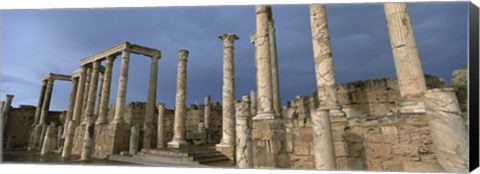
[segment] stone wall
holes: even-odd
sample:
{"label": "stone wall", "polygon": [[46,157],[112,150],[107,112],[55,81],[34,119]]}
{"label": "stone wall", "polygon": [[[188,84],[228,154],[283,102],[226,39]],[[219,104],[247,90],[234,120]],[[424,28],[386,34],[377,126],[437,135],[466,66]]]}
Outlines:
{"label": "stone wall", "polygon": [[[337,89],[339,101],[348,117],[330,117],[336,158],[337,169],[344,170],[403,171],[416,171],[431,172],[443,170],[436,161],[434,149],[430,135],[429,126],[424,114],[410,115],[401,115],[391,112],[400,101],[396,79],[376,79],[337,85]],[[314,165],[311,115],[318,105],[316,93],[304,97],[298,96],[287,105],[283,110],[282,118],[285,125],[285,148],[288,154],[287,161],[282,161],[284,167],[303,169],[313,169]],[[430,76],[426,76],[427,88],[439,87],[443,86],[443,80]]]}
{"label": "stone wall", "polygon": [[[9,136],[10,136],[14,139],[12,148],[19,148],[28,146],[30,136],[33,129],[32,125],[34,121],[34,117],[36,109],[36,106],[21,105],[17,108],[11,108],[9,112],[5,130],[2,140],[2,143],[5,143]],[[61,123],[62,116],[61,115],[65,112],[54,111],[50,111],[46,118],[46,123],[50,123],[52,122],[58,125]]]}
{"label": "stone wall", "polygon": [[450,81],[450,86],[454,88],[456,90],[456,94],[459,102],[461,111],[463,112],[467,112],[468,95],[467,91],[468,87],[467,88],[468,82],[468,70],[466,69],[459,69],[452,72],[452,77]]}

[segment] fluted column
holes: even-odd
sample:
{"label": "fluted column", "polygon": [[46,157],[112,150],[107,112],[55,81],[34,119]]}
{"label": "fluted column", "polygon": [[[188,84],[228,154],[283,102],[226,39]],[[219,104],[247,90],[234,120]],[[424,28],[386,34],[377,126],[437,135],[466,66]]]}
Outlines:
{"label": "fluted column", "polygon": [[273,105],[272,79],[271,62],[271,57],[269,33],[269,17],[268,12],[269,6],[256,6],[256,22],[255,45],[255,54],[256,64],[257,92],[258,98],[257,111],[257,115],[252,119],[255,120],[270,119],[274,119],[275,117]]}
{"label": "fluted column", "polygon": [[130,52],[127,50],[123,50],[122,53],[122,58],[120,70],[119,83],[118,81],[117,96],[116,103],[114,121],[113,119],[112,123],[124,123],[124,117],[123,119],[125,109],[126,97],[127,86],[128,76],[128,71],[130,56]]}
{"label": "fluted column", "polygon": [[78,81],[79,79],[75,77],[73,77],[71,83],[72,83],[72,87],[71,88],[69,102],[65,120],[63,133],[62,137],[65,137],[66,135],[67,130],[68,122],[72,120],[74,107],[75,103],[76,93],[78,86]]}
{"label": "fluted column", "polygon": [[174,131],[173,140],[168,143],[168,147],[179,148],[183,144],[188,144],[186,141],[186,129],[185,125],[186,111],[186,86],[187,80],[186,82],[187,74],[187,61],[189,52],[185,49],[180,49],[178,52],[179,59],[178,62],[177,83],[176,96],[175,113],[174,120]]}
{"label": "fluted column", "polygon": [[236,102],[236,159],[236,163],[237,167],[242,168],[253,168],[253,152],[251,138],[251,121],[250,100],[250,96],[243,96],[241,102]]}
{"label": "fluted column", "polygon": [[44,125],[46,122],[46,118],[48,114],[51,98],[53,87],[54,79],[50,78],[49,77],[47,84],[47,88],[46,88],[44,100],[42,106],[41,114],[39,122],[39,125]]}
{"label": "fluted column", "polygon": [[73,117],[71,121],[67,123],[67,135],[64,144],[62,154],[62,159],[66,159],[70,158],[72,150],[73,140],[75,132],[75,129],[79,121],[83,106],[82,108],[83,101],[86,78],[86,73],[87,69],[86,65],[81,67],[81,72],[79,77],[78,86],[75,99],[75,106],[73,110]]}
{"label": "fluted column", "polygon": [[147,149],[151,147],[151,134],[153,127],[153,121],[155,110],[156,94],[157,86],[158,64],[158,59],[160,58],[160,54],[151,58],[150,75],[149,79],[148,94],[148,98],[146,108],[146,112],[144,124],[143,129],[144,129],[143,144],[143,148]]}
{"label": "fluted column", "polygon": [[41,88],[38,102],[35,114],[35,117],[33,126],[36,126],[38,124],[40,117],[42,109],[43,103],[43,101],[45,97],[45,93],[47,84],[47,80],[42,80],[42,86]]}
{"label": "fluted column", "polygon": [[111,84],[113,61],[115,60],[115,56],[107,56],[106,61],[105,70],[103,80],[103,86],[101,92],[101,98],[100,102],[98,118],[96,122],[96,124],[106,124],[108,123],[107,116],[108,112]]}
{"label": "fluted column", "polygon": [[90,159],[92,149],[93,145],[94,125],[94,122],[93,117],[96,98],[97,87],[99,74],[100,61],[94,61],[92,66],[90,86],[89,87],[87,104],[85,114],[85,120],[84,122],[86,127],[84,137],[82,150],[81,157],[82,160],[86,160]]}
{"label": "fluted column", "polygon": [[426,90],[426,84],[421,63],[419,56],[407,7],[405,3],[384,3],[384,7],[390,41],[393,54],[396,71],[401,98],[402,101],[400,111],[402,113],[421,113],[425,112],[423,101],[423,95]]}
{"label": "fluted column", "polygon": [[274,107],[275,116],[281,117],[281,102],[279,84],[278,64],[277,59],[276,37],[275,31],[274,24],[272,9],[270,7],[268,11],[269,19],[268,23],[269,31],[270,52],[271,60],[272,81],[273,109]]}
{"label": "fluted column", "polygon": [[157,148],[166,148],[167,141],[166,132],[165,113],[165,104],[161,103],[157,106],[158,112],[158,118],[157,123],[158,121],[157,134]]}
{"label": "fluted column", "polygon": [[216,146],[226,146],[230,147],[235,145],[235,107],[234,102],[235,96],[234,67],[234,47],[233,49],[234,41],[239,38],[234,34],[223,34],[218,37],[223,41],[223,81],[222,104],[222,137],[221,142]]}
{"label": "fluted column", "polygon": [[330,41],[329,32],[326,13],[324,5],[312,4],[314,5],[310,5],[310,17],[312,37],[312,42],[314,59],[316,75],[317,85],[317,91],[320,107],[325,109],[329,109],[330,115],[335,116],[345,116],[345,114],[342,110],[337,98],[335,87],[336,82],[335,77],[333,61],[332,56],[332,51]]}
{"label": "fluted column", "polygon": [[426,91],[424,98],[427,119],[429,123],[431,137],[435,150],[435,155],[438,162],[446,172],[465,173],[469,171],[469,161],[468,132],[461,115],[461,112],[457,97],[453,88],[445,88],[443,89],[434,89]]}

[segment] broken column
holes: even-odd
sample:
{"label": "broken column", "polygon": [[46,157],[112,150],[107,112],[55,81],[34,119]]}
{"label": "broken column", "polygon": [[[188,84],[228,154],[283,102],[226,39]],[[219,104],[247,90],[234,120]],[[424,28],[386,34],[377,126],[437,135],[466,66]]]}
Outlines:
{"label": "broken column", "polygon": [[178,60],[177,80],[176,99],[175,109],[174,122],[174,128],[173,133],[174,133],[172,141],[168,143],[168,148],[180,148],[181,145],[188,144],[186,141],[186,129],[185,125],[186,111],[186,93],[187,63],[189,51],[185,49],[179,49],[178,52],[179,59]]}
{"label": "broken column", "polygon": [[130,155],[134,155],[138,152],[139,142],[139,129],[140,129],[138,124],[135,124],[135,125],[131,127],[130,140],[129,153]]}
{"label": "broken column", "polygon": [[165,111],[165,104],[161,103],[157,106],[158,110],[158,118],[157,123],[158,121],[157,134],[157,148],[166,148],[167,140],[166,134]]}
{"label": "broken column", "polygon": [[46,132],[43,145],[42,146],[40,155],[43,156],[50,152],[51,150],[52,144],[55,138],[54,133],[56,128],[54,124],[52,123],[53,124],[49,125],[46,131]]}
{"label": "broken column", "polygon": [[437,161],[443,168],[447,172],[463,173],[469,171],[469,157],[468,136],[467,129],[461,116],[461,112],[454,88],[445,88],[443,89],[434,89],[426,91],[424,98],[427,119],[429,122],[430,132],[435,150]]}
{"label": "broken column", "polygon": [[250,100],[250,96],[243,96],[241,102],[236,102],[236,163],[237,167],[242,168],[253,168],[253,155],[251,137],[251,121]]}
{"label": "broken column", "polygon": [[223,34],[218,37],[223,41],[223,75],[222,110],[222,138],[220,144],[216,145],[217,149],[223,153],[232,160],[234,155],[235,137],[235,111],[234,100],[235,96],[234,67],[234,50],[233,46],[235,40],[240,39],[234,34]]}
{"label": "broken column", "polygon": [[384,3],[384,7],[390,41],[394,59],[395,66],[401,98],[400,109],[400,113],[424,113],[425,111],[422,97],[424,92],[426,91],[426,84],[419,56],[407,7],[405,3]]}
{"label": "broken column", "polygon": [[94,124],[93,116],[94,112],[95,102],[98,80],[99,75],[100,61],[96,61],[92,63],[91,80],[88,93],[88,97],[86,109],[84,122],[86,127],[85,128],[85,132],[84,136],[81,156],[81,160],[86,160],[90,159],[91,154],[93,146]]}
{"label": "broken column", "polygon": [[78,85],[77,91],[75,99],[75,107],[74,107],[72,120],[68,123],[67,124],[67,129],[66,136],[67,134],[64,144],[62,154],[62,159],[66,159],[70,158],[72,150],[73,140],[75,132],[76,127],[79,122],[83,102],[86,77],[87,66],[82,66],[81,68]]}
{"label": "broken column", "polygon": [[324,5],[314,4],[316,5],[310,5],[310,17],[312,36],[312,41],[314,60],[316,73],[318,98],[320,107],[329,109],[330,115],[335,116],[345,116],[345,114],[342,110],[337,98],[335,87],[336,82],[335,77],[331,46],[330,41],[327,19],[326,13]]}
{"label": "broken column", "polygon": [[151,136],[153,127],[153,121],[155,110],[155,106],[156,94],[157,86],[158,64],[159,55],[152,57],[151,58],[150,75],[149,79],[148,94],[148,98],[146,108],[146,112],[144,124],[143,129],[144,129],[143,140],[143,148],[147,149],[151,147]]}
{"label": "broken column", "polygon": [[122,50],[122,55],[120,71],[118,86],[117,91],[117,97],[116,102],[114,119],[113,119],[112,123],[116,124],[120,124],[124,123],[124,118],[123,118],[125,110],[126,96],[127,87],[128,75],[128,71],[130,56],[130,52],[127,50]]}
{"label": "broken column", "polygon": [[98,118],[96,122],[96,124],[107,124],[108,122],[107,118],[109,101],[110,94],[112,73],[113,61],[115,60],[115,56],[107,56],[106,61],[105,70],[103,78],[103,86],[101,92],[101,98],[100,102]]}
{"label": "broken column", "polygon": [[206,142],[208,145],[211,141],[210,121],[211,111],[211,106],[210,102],[211,98],[208,94],[204,99],[204,124],[206,136]]}

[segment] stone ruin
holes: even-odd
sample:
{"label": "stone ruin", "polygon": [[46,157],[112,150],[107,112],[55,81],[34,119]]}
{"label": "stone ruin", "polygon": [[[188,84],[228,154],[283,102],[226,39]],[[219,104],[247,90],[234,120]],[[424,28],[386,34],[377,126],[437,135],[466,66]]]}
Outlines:
{"label": "stone ruin", "polygon": [[[14,95],[8,95],[1,106],[4,133],[2,142],[6,150],[24,148],[45,155],[49,153],[59,153],[64,160],[100,158],[133,162],[155,158],[161,162],[188,165],[209,164],[196,161],[206,156],[194,157],[201,152],[215,156],[214,160],[228,160],[238,168],[277,168],[436,172],[468,172],[467,104],[466,85],[466,70],[454,71],[450,89],[445,87],[443,80],[423,73],[407,9],[405,3],[385,3],[384,7],[396,70],[397,78],[365,80],[344,84],[336,84],[326,14],[324,5],[309,5],[317,88],[315,92],[307,96],[298,96],[282,108],[280,104],[280,95],[273,14],[270,6],[256,6],[256,28],[249,41],[255,45],[256,77],[257,89],[235,102],[234,69],[234,43],[239,37],[234,34],[222,34],[224,70],[222,104],[210,101],[210,97],[206,95],[204,104],[186,107],[186,74],[189,51],[185,49],[178,50],[177,90],[174,109],[167,109],[164,104],[156,102],[156,82],[161,51],[126,42],[121,43],[80,60],[80,69],[74,71],[71,76],[51,73],[42,79],[42,86],[37,106],[10,107]],[[151,61],[147,102],[125,102],[128,77],[128,66],[131,53],[147,56]],[[65,80],[73,82],[67,112],[48,111],[54,80]],[[109,101],[113,61],[119,56],[121,63],[119,82],[117,88],[117,103],[110,105]],[[99,65],[106,59],[105,67]],[[172,153],[178,161],[172,161]]]}

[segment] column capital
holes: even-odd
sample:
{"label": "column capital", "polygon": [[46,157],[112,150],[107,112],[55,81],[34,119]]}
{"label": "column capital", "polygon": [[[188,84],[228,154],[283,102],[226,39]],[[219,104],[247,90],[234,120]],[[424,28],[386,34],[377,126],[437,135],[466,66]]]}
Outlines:
{"label": "column capital", "polygon": [[256,13],[256,14],[263,13],[267,13],[269,12],[269,8],[271,8],[271,6],[267,5],[257,5],[256,7],[255,5]]}
{"label": "column capital", "polygon": [[11,99],[15,96],[12,94],[7,94],[6,97],[7,99]]}
{"label": "column capital", "polygon": [[116,56],[114,55],[110,55],[106,57],[107,64],[109,62],[113,62],[115,60]]}
{"label": "column capital", "polygon": [[189,51],[186,49],[179,49],[178,52],[179,60],[182,61],[187,61],[188,59]]}
{"label": "column capital", "polygon": [[239,38],[236,34],[230,33],[224,33],[218,36],[218,38],[222,40],[224,45],[224,47],[233,47],[233,45],[234,41],[239,39]]}
{"label": "column capital", "polygon": [[93,62],[92,63],[92,69],[94,69],[98,71],[100,68],[100,61],[95,61]]}
{"label": "column capital", "polygon": [[159,108],[165,109],[165,103],[159,103],[157,106],[158,109],[161,109]]}
{"label": "column capital", "polygon": [[158,51],[158,54],[157,52],[150,57],[153,59],[158,59],[156,60],[161,59],[161,51]]}
{"label": "column capital", "polygon": [[130,53],[131,53],[129,49],[124,49],[126,50],[122,50],[122,59],[129,59],[130,57]]}

